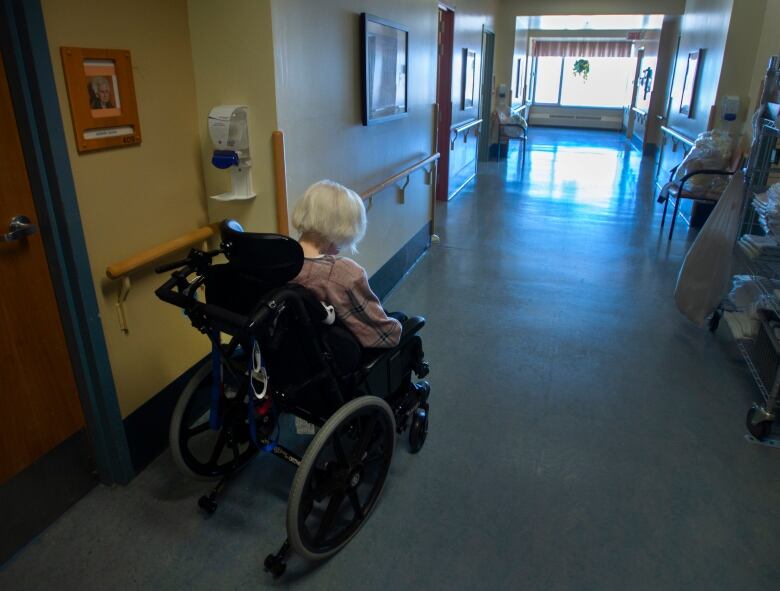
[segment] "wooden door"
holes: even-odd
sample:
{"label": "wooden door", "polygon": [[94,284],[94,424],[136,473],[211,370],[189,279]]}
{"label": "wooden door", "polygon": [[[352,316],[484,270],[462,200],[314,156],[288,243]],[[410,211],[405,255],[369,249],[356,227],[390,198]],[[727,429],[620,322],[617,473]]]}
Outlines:
{"label": "wooden door", "polygon": [[0,357],[0,486],[85,426],[44,248],[39,231],[11,241],[6,241],[10,221],[17,216],[27,216],[37,229],[38,223],[3,60],[0,54],[0,238],[0,315],[0,337],[2,341],[2,353]]}
{"label": "wooden door", "polygon": [[437,151],[441,154],[437,167],[436,200],[447,201],[449,196],[449,164],[452,115],[452,77],[453,55],[454,19],[455,12],[450,9],[439,7],[437,96],[437,107],[438,119],[436,123]]}

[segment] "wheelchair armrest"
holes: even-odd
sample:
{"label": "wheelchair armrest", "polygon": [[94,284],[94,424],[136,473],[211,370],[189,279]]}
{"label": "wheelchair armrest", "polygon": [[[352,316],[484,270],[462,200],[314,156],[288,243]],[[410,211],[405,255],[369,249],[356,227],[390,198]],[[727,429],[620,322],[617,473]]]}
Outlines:
{"label": "wheelchair armrest", "polygon": [[425,318],[420,316],[414,316],[406,319],[402,324],[402,330],[401,343],[407,338],[414,335],[422,329],[426,322]]}
{"label": "wheelchair armrest", "polygon": [[401,348],[409,339],[413,338],[426,323],[425,317],[415,316],[405,320],[402,324],[402,332],[399,344],[395,347],[387,348],[370,348],[364,349],[361,364],[364,369],[369,369],[381,359],[386,356],[393,354]]}

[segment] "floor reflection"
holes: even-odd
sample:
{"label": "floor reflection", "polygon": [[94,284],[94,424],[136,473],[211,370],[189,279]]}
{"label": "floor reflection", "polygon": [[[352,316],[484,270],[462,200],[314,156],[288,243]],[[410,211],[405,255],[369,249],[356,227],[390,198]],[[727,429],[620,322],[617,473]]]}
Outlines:
{"label": "floor reflection", "polygon": [[524,160],[521,144],[515,142],[511,144],[507,160],[502,163],[505,181],[509,183],[520,183],[521,192],[528,198],[570,203],[598,208],[613,208],[624,202],[626,197],[635,197],[641,154],[630,146],[622,133],[617,132],[547,128],[531,128]]}

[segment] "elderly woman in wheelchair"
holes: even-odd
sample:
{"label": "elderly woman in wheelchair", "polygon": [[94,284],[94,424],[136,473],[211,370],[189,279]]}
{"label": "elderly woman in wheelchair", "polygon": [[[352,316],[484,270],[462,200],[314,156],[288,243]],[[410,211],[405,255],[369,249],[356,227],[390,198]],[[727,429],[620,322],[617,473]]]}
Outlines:
{"label": "elderly woman in wheelchair", "polygon": [[[360,197],[340,185],[325,180],[310,187],[294,211],[293,224],[301,234],[300,243],[282,235],[245,233],[235,221],[222,222],[220,250],[205,252],[193,249],[187,259],[158,268],[158,272],[175,271],[156,293],[160,299],[183,308],[195,328],[210,337],[213,352],[183,390],[172,417],[170,432],[171,453],[179,468],[191,477],[219,480],[213,490],[199,499],[200,508],[213,514],[221,488],[260,451],[271,453],[297,467],[290,492],[287,513],[287,538],[279,551],[266,557],[265,566],[275,577],[283,574],[291,550],[310,560],[321,560],[335,554],[358,532],[379,499],[395,448],[395,436],[409,430],[409,449],[414,454],[422,448],[428,430],[428,383],[413,381],[429,373],[418,334],[425,319],[385,313],[369,286],[365,272],[355,261],[337,256],[340,250],[353,249],[365,232],[365,211]],[[316,432],[302,456],[280,444],[280,415],[293,414],[297,424],[312,424]],[[214,265],[213,258],[223,253],[228,262]],[[205,302],[197,296],[200,287],[205,287]]]}

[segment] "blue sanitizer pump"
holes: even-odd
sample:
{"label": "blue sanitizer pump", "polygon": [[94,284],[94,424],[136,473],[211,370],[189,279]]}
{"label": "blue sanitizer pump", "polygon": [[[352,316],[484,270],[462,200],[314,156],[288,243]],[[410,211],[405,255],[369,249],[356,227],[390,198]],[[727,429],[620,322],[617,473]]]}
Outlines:
{"label": "blue sanitizer pump", "polygon": [[250,199],[256,196],[252,188],[248,125],[248,107],[240,105],[221,105],[213,108],[209,113],[208,120],[209,135],[215,148],[211,159],[212,165],[221,170],[229,170],[231,175],[231,191],[217,195],[212,196],[213,199],[224,201]]}

